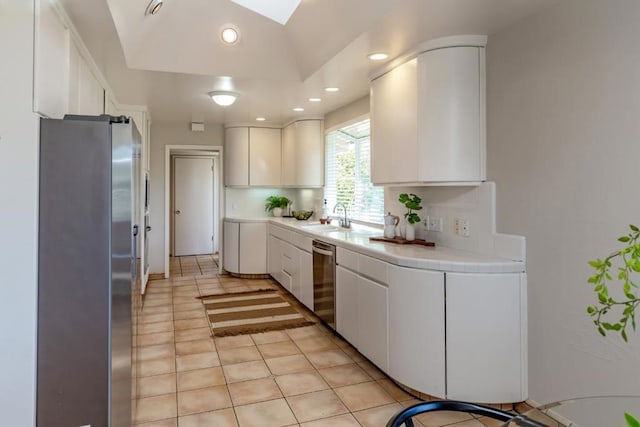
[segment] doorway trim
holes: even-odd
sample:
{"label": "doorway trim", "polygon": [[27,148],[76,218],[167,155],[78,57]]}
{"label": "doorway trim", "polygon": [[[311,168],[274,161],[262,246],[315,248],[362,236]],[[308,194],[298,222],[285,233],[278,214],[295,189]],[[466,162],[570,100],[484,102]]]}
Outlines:
{"label": "doorway trim", "polygon": [[[217,225],[219,248],[222,244],[222,235],[223,219],[221,213],[224,212],[224,192],[223,179],[224,173],[223,150],[223,146],[213,145],[165,145],[165,157],[164,176],[165,180],[164,211],[165,216],[164,233],[164,278],[170,278],[170,223],[171,205],[170,201],[171,187],[171,157],[172,151],[191,152],[195,155],[203,151],[213,151],[218,152],[218,167],[214,170],[216,182],[213,189],[218,191],[219,207],[218,212],[214,212],[214,218],[217,218]],[[222,251],[219,251],[218,265],[220,274],[222,271]]]}

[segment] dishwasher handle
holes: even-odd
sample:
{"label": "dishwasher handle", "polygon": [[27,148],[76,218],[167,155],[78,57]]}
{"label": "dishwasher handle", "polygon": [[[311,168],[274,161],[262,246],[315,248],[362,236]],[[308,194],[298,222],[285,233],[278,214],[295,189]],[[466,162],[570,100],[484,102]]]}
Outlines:
{"label": "dishwasher handle", "polygon": [[333,251],[321,249],[315,246],[312,247],[313,252],[319,253],[319,254],[332,257],[334,256],[334,252]]}

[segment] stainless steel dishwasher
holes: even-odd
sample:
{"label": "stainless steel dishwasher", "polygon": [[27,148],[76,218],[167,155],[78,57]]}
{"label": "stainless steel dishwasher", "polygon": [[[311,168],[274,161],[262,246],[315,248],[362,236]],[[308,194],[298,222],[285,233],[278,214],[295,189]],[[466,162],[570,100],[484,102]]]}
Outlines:
{"label": "stainless steel dishwasher", "polygon": [[314,313],[322,320],[335,330],[335,284],[336,246],[315,239],[312,246],[313,256],[313,269]]}

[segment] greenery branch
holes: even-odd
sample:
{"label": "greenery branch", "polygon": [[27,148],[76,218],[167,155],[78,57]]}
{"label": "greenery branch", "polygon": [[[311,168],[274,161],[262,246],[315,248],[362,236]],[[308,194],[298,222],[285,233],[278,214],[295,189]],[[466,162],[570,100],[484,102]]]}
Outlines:
{"label": "greenery branch", "polygon": [[[635,332],[636,326],[636,310],[640,304],[640,299],[637,294],[638,285],[633,279],[636,273],[640,273],[640,232],[637,226],[629,225],[631,233],[620,237],[618,241],[625,244],[624,248],[611,254],[606,258],[589,261],[589,265],[595,269],[595,274],[589,278],[588,282],[594,285],[594,290],[597,294],[598,303],[587,308],[588,315],[595,317],[593,321],[601,335],[605,336],[607,331],[619,331],[624,342],[628,341],[627,330],[629,324]],[[610,285],[607,283],[612,281],[612,263],[618,260],[620,265],[617,269],[617,278],[621,285],[624,298],[620,299],[615,298],[610,295]],[[605,321],[605,317],[615,308],[619,308],[622,314],[619,320],[615,322]]]}
{"label": "greenery branch", "polygon": [[[595,274],[589,278],[588,282],[594,285],[594,290],[597,294],[598,303],[587,307],[588,314],[594,318],[593,322],[601,335],[606,336],[606,331],[619,331],[624,342],[628,342],[627,328],[630,324],[632,329],[636,331],[636,311],[640,303],[640,299],[637,294],[638,283],[634,282],[633,277],[640,273],[640,232],[638,227],[634,225],[629,225],[630,231],[627,235],[619,237],[618,241],[626,245],[621,250],[614,252],[604,259],[589,260],[589,265],[595,269]],[[624,298],[617,300],[610,295],[608,282],[613,282],[612,272],[613,262],[617,262],[617,279],[621,285]],[[625,420],[628,427],[640,427],[640,422],[632,414],[625,412]],[[615,322],[609,322],[604,320],[615,307],[616,311],[621,310],[622,314],[619,320]]]}
{"label": "greenery branch", "polygon": [[422,206],[420,206],[422,199],[416,195],[412,193],[408,194],[407,193],[403,193],[399,195],[399,202],[403,204],[409,210],[404,215],[404,216],[410,224],[414,224],[420,222],[420,218],[414,211],[422,210]]}

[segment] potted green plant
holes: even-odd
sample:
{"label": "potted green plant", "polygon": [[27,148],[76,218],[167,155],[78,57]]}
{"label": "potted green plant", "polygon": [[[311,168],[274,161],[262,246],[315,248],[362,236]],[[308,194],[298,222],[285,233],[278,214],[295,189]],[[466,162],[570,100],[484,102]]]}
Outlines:
{"label": "potted green plant", "polygon": [[[619,332],[623,341],[628,342],[627,329],[636,330],[636,312],[640,304],[640,297],[638,293],[640,266],[640,229],[633,224],[629,226],[630,232],[626,235],[619,237],[618,241],[624,244],[623,248],[614,252],[605,258],[589,261],[589,265],[595,269],[595,274],[588,278],[588,283],[593,284],[598,300],[596,304],[587,307],[587,313],[593,318],[593,322],[600,334],[605,336],[608,331]],[[640,421],[633,415],[625,412],[625,419],[629,427],[640,427]],[[622,292],[613,292],[621,297],[613,296],[609,293],[611,285],[615,284],[615,278]],[[605,320],[609,316],[616,316],[610,321]],[[616,270],[617,274],[612,272],[612,267]]]}
{"label": "potted green plant", "polygon": [[399,195],[399,202],[403,204],[407,209],[407,211],[404,216],[408,223],[405,227],[405,238],[408,240],[415,240],[415,228],[414,224],[419,223],[421,219],[418,214],[414,212],[422,209],[421,203],[422,199],[415,194],[411,193],[403,193]]}
{"label": "potted green plant", "polygon": [[273,213],[274,217],[282,217],[283,209],[287,207],[290,201],[287,197],[283,196],[269,196],[266,200],[265,211]]}

